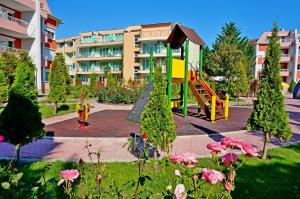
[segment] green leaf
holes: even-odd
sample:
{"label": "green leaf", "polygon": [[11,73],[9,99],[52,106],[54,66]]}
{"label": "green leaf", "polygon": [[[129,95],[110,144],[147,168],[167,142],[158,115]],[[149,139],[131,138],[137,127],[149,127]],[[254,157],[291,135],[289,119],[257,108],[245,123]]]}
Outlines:
{"label": "green leaf", "polygon": [[1,183],[1,186],[5,189],[9,189],[10,187],[10,183],[8,182],[5,182]]}
{"label": "green leaf", "polygon": [[14,184],[18,184],[19,180],[23,177],[23,173],[19,173],[15,175],[14,175],[12,179],[12,181]]}

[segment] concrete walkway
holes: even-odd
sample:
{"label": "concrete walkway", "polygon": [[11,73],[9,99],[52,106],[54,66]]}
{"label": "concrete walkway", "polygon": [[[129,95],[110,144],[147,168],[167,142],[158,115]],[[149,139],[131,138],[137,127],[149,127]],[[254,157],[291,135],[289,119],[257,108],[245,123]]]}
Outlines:
{"label": "concrete walkway", "polygon": [[[86,143],[91,144],[91,150],[94,151],[100,150],[102,155],[101,157],[102,161],[129,161],[134,160],[133,156],[128,152],[126,146],[124,146],[127,142],[127,138],[90,138],[76,137],[78,138],[70,137],[56,137],[52,138],[45,138],[36,141],[23,147],[21,153],[23,158],[30,160],[44,159],[45,160],[73,160],[77,161],[81,158],[87,161],[89,160],[88,154],[84,147]],[[260,148],[262,147],[262,139],[261,134],[255,133],[248,133],[244,131],[236,131],[238,132],[215,133],[217,134],[204,135],[178,136],[173,145],[172,153],[191,152],[195,152],[200,157],[208,156],[209,152],[206,148],[206,146],[209,142],[218,141],[224,136],[229,136],[241,139],[247,141]],[[286,109],[290,116],[290,124],[294,133],[293,138],[288,142],[280,142],[276,139],[272,139],[269,145],[270,148],[283,146],[295,143],[300,142],[300,100],[291,99],[291,95],[287,95],[286,100]],[[13,146],[7,143],[0,143],[0,156],[4,158],[14,157],[14,150]],[[92,112],[107,109],[130,109],[130,106],[117,106],[97,104]],[[76,114],[70,114],[62,116],[58,116],[54,118],[45,119],[44,122],[49,124],[76,116]]]}

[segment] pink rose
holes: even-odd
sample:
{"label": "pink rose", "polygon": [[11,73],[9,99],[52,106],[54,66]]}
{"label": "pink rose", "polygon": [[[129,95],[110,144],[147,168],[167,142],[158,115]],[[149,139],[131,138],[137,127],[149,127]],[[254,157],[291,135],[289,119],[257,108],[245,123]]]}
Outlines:
{"label": "pink rose", "polygon": [[176,199],[186,199],[187,197],[187,193],[185,192],[185,188],[183,184],[178,184],[175,189],[174,193],[176,197]]}
{"label": "pink rose", "polygon": [[222,157],[222,163],[227,167],[233,166],[232,165],[233,163],[237,161],[238,157],[239,156],[233,153],[228,153],[223,156]]}
{"label": "pink rose", "polygon": [[194,153],[188,152],[186,153],[174,155],[172,155],[170,159],[173,163],[177,163],[185,165],[188,167],[194,167],[197,163],[198,161],[196,159],[196,154]]}
{"label": "pink rose", "polygon": [[228,182],[226,182],[225,185],[225,189],[229,191],[229,190],[233,190],[234,187],[233,187],[232,183]]}
{"label": "pink rose", "polygon": [[222,144],[226,146],[227,147],[233,147],[240,146],[242,141],[241,140],[230,137],[224,137],[222,140]]}
{"label": "pink rose", "polygon": [[235,177],[235,173],[233,172],[231,172],[228,176],[228,178],[230,181],[234,181]]}
{"label": "pink rose", "polygon": [[72,170],[66,170],[60,171],[60,178],[61,178],[59,182],[58,181],[58,185],[62,184],[65,181],[69,181],[73,182],[74,180],[78,178],[79,174],[78,170],[70,169]]}
{"label": "pink rose", "polygon": [[202,171],[202,179],[211,183],[212,184],[218,184],[216,183],[221,182],[223,181],[225,177],[224,174],[218,171],[211,169],[213,170],[209,170],[205,168],[203,168]]}
{"label": "pink rose", "polygon": [[226,148],[226,145],[224,145],[220,142],[212,142],[214,143],[209,143],[207,146],[208,149],[212,152],[217,152],[215,153],[224,152]]}
{"label": "pink rose", "polygon": [[3,142],[5,138],[1,135],[0,136],[0,142]]}
{"label": "pink rose", "polygon": [[244,142],[243,142],[241,146],[241,152],[246,155],[250,157],[257,156],[259,155],[259,151],[255,146],[254,148],[251,144]]}

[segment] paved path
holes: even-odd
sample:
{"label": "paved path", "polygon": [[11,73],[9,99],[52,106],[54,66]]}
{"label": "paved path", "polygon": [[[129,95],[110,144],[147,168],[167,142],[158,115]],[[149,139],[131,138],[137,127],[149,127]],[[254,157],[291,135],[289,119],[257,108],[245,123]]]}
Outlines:
{"label": "paved path", "polygon": [[[84,146],[86,145],[86,141],[93,146],[90,148],[96,152],[99,148],[101,151],[103,161],[130,161],[134,159],[127,151],[125,147],[122,146],[126,144],[127,140],[126,138],[68,138],[59,137],[61,138],[45,138],[27,145],[22,148],[22,157],[28,158],[28,160],[36,159],[57,160],[79,160],[79,158],[86,160],[88,160],[87,151],[84,150]],[[213,140],[219,141],[226,133],[226,136],[230,136],[245,140],[261,148],[262,146],[262,138],[260,134],[251,133],[247,133],[244,131],[238,131],[236,132],[218,133],[206,135],[178,136],[172,148],[172,153],[188,152],[186,151],[195,152],[200,157],[209,155],[209,151],[206,149],[206,145]],[[293,138],[288,142],[282,143],[275,139],[272,139],[268,147],[276,147],[298,142],[300,141],[300,101],[292,99],[290,95],[287,95],[286,102],[286,109],[290,116],[290,123],[294,133]],[[14,154],[14,148],[10,145],[6,143],[2,143],[0,146],[0,156],[5,157],[12,157]],[[99,105],[99,111],[108,107],[111,109],[116,106]],[[55,118],[59,121],[71,117],[71,115],[60,118]],[[124,109],[129,108],[129,106],[120,106]],[[53,118],[51,121],[47,120],[49,122],[55,122]]]}
{"label": "paved path", "polygon": [[[90,114],[93,113],[108,109],[113,110],[131,110],[132,106],[133,105],[112,105],[97,103],[96,100],[88,100],[88,103],[94,107],[90,109]],[[67,120],[72,119],[77,117],[77,113],[75,112],[67,114],[64,115],[56,116],[49,118],[47,118],[43,119],[43,123],[46,125],[55,124],[53,123],[61,122]]]}

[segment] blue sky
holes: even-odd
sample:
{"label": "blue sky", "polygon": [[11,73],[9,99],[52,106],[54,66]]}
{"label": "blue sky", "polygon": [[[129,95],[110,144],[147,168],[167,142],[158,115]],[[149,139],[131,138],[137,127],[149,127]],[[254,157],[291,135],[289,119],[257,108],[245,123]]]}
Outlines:
{"label": "blue sky", "polygon": [[182,1],[176,0],[48,0],[53,14],[62,20],[65,23],[59,27],[57,31],[57,39],[77,35],[81,32],[88,31],[123,28],[129,25],[154,23],[163,22],[178,22],[184,25],[195,29],[208,45],[211,45],[224,24],[229,21],[234,21],[241,28],[243,35],[249,37],[250,39],[257,38],[265,31],[271,30],[273,21],[278,22],[279,28],[290,29],[300,29],[300,1],[294,0],[278,1],[280,0],[186,0]]}

